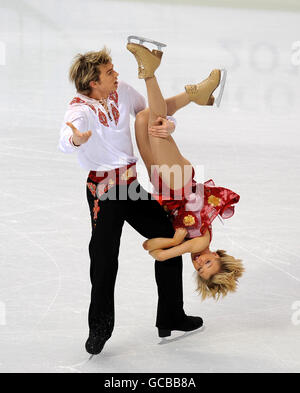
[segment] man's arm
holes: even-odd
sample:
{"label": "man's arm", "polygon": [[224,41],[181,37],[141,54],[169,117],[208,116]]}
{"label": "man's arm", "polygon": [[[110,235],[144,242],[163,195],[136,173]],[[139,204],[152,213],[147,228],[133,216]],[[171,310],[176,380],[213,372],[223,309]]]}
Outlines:
{"label": "man's arm", "polygon": [[174,238],[153,238],[148,240],[143,243],[143,246],[145,250],[152,251],[158,249],[163,249],[173,247],[178,245],[182,243],[187,233],[187,231],[183,228],[178,228],[175,233],[173,237]]}
{"label": "man's arm", "polygon": [[171,258],[182,255],[185,253],[193,253],[200,252],[204,250],[209,246],[210,240],[210,236],[208,230],[204,236],[199,237],[186,241],[179,245],[165,250],[159,249],[148,252],[153,258],[159,261],[164,261]]}
{"label": "man's arm", "polygon": [[64,121],[60,132],[59,149],[65,153],[72,153],[78,150],[83,143],[87,142],[87,141],[91,135],[91,131],[88,131],[88,121],[86,116],[84,112],[79,111],[75,112],[68,111],[65,116]]}

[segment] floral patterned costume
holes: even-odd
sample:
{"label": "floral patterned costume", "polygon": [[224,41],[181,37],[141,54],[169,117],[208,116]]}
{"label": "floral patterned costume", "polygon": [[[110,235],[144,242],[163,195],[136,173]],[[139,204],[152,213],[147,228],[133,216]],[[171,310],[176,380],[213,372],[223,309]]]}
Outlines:
{"label": "floral patterned costume", "polygon": [[198,183],[194,180],[195,172],[193,168],[191,181],[183,188],[179,190],[169,189],[155,170],[153,174],[153,183],[156,193],[152,194],[155,198],[164,208],[168,213],[172,222],[174,229],[181,228],[185,228],[187,232],[186,238],[191,239],[196,237],[203,236],[208,229],[212,239],[212,230],[211,225],[214,219],[219,215],[224,219],[232,217],[234,213],[234,204],[238,203],[240,196],[234,192],[226,188],[220,187],[216,187],[213,180],[206,181],[204,184]]}

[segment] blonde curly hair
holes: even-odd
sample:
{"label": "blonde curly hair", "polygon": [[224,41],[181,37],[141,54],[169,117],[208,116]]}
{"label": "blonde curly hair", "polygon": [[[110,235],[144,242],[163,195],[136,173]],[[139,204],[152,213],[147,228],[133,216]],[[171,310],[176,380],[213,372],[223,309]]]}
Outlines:
{"label": "blonde curly hair", "polygon": [[238,280],[242,275],[245,270],[242,263],[242,260],[238,259],[226,254],[226,251],[222,250],[218,250],[215,252],[219,255],[221,264],[221,268],[220,272],[212,276],[207,280],[204,279],[197,274],[196,282],[198,286],[196,290],[202,297],[202,300],[211,297],[218,300],[222,294],[224,298],[228,292],[235,292],[237,288]]}

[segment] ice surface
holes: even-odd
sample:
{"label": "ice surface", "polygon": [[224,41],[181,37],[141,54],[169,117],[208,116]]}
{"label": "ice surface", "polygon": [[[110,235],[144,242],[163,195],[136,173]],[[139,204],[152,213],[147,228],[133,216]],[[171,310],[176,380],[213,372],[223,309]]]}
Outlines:
{"label": "ice surface", "polygon": [[[299,40],[299,13],[176,6],[133,2],[68,0],[7,2],[0,0],[0,119],[0,168],[1,178],[0,203],[0,372],[300,372],[300,259],[299,226],[300,168],[299,66],[292,64],[292,44]],[[231,188],[242,196],[235,215],[223,226],[218,220],[214,224],[213,248],[221,248],[243,259],[247,270],[241,280],[238,292],[217,303],[210,300],[202,303],[194,291],[193,267],[187,254],[184,258],[184,296],[186,312],[191,315],[201,315],[205,321],[205,330],[184,335],[176,332],[167,342],[158,339],[155,324],[157,298],[153,263],[141,246],[143,238],[126,225],[123,231],[116,291],[116,327],[101,355],[90,359],[84,348],[87,332],[87,311],[90,295],[88,245],[90,233],[89,211],[85,198],[86,172],[79,168],[76,157],[64,155],[57,150],[58,133],[67,104],[75,92],[67,79],[68,68],[75,53],[99,49],[105,44],[111,49],[115,68],[123,79],[145,94],[144,82],[137,79],[137,67],[133,57],[125,48],[127,36],[133,34],[151,38],[167,44],[162,64],[157,73],[165,97],[182,92],[184,84],[199,81],[215,67],[226,67],[229,73],[221,109],[200,108],[192,104],[176,114],[177,126],[175,137],[184,154],[200,170],[204,168],[205,179],[213,178],[217,184]]]}

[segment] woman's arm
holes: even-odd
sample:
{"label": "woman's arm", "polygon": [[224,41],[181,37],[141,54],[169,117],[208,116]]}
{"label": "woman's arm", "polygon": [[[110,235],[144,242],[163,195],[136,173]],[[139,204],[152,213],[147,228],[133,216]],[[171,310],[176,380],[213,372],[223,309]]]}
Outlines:
{"label": "woman's arm", "polygon": [[198,237],[187,241],[177,246],[167,249],[168,250],[157,249],[149,252],[151,256],[155,259],[159,261],[164,261],[171,258],[182,255],[185,253],[195,253],[200,252],[206,249],[210,242],[210,236],[208,230],[204,236]]}
{"label": "woman's arm", "polygon": [[151,251],[158,249],[163,249],[173,247],[180,244],[184,241],[187,231],[183,228],[178,228],[175,233],[173,237],[174,238],[156,238],[150,239],[144,242],[143,245],[144,249]]}

